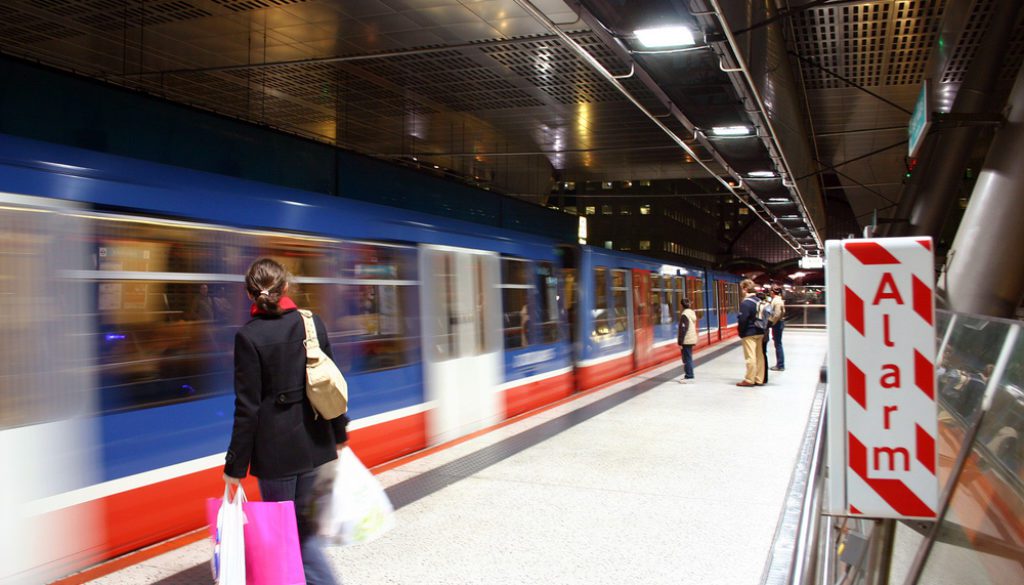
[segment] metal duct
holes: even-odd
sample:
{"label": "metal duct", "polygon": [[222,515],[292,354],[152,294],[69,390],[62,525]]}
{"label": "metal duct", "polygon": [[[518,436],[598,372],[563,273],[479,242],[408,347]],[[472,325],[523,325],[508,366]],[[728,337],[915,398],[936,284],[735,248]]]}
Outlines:
{"label": "metal duct", "polygon": [[751,112],[767,130],[763,135],[765,145],[784,177],[786,186],[800,206],[801,213],[820,248],[826,220],[820,180],[812,153],[802,95],[794,76],[782,32],[783,19],[756,27],[737,37],[730,32],[768,21],[777,15],[771,2],[719,2],[715,0],[707,0],[703,3],[708,9],[705,18],[709,18],[710,13],[717,13],[734,56],[739,62],[740,71],[732,72],[731,76],[738,91],[751,101]]}

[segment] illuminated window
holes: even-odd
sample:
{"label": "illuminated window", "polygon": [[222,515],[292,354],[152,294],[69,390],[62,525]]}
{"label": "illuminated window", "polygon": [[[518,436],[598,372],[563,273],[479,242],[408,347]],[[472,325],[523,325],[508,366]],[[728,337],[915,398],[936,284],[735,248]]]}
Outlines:
{"label": "illuminated window", "polygon": [[620,214],[623,215],[631,215],[631,209],[627,206],[623,206],[621,207],[620,208]]}
{"label": "illuminated window", "polygon": [[586,206],[585,209],[585,215],[595,215],[596,211],[596,207],[594,206]]}
{"label": "illuminated window", "polygon": [[650,215],[651,213],[651,206],[649,205],[641,205],[640,208],[640,214],[643,215]]}
{"label": "illuminated window", "polygon": [[601,207],[601,211],[602,215],[610,215],[613,213],[612,206],[608,205],[602,205]]}
{"label": "illuminated window", "polygon": [[611,241],[605,241],[604,243],[604,247],[607,249],[613,249],[613,242]]}
{"label": "illuminated window", "polygon": [[609,190],[613,188],[613,183],[609,181],[605,181],[607,182],[602,182],[601,186],[603,190]]}
{"label": "illuminated window", "polygon": [[574,215],[578,214],[577,213],[577,207],[575,206],[566,206],[564,209],[565,212]]}
{"label": "illuminated window", "polygon": [[650,250],[651,248],[651,242],[648,240],[640,240],[639,243],[639,249],[642,250]]}

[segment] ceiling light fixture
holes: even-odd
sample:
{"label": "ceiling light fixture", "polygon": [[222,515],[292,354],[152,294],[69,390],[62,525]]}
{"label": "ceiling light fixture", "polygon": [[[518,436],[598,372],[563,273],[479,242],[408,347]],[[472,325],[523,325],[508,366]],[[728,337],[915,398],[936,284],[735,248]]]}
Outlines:
{"label": "ceiling light fixture", "polygon": [[668,26],[662,27],[635,30],[634,34],[638,41],[646,48],[662,48],[691,46],[695,44],[695,39],[693,33],[689,28],[682,26]]}
{"label": "ceiling light fixture", "polygon": [[713,136],[745,136],[753,134],[753,129],[748,126],[723,126],[721,127],[712,127],[710,131]]}
{"label": "ceiling light fixture", "polygon": [[778,178],[778,176],[775,172],[771,171],[752,171],[747,174],[747,178]]}

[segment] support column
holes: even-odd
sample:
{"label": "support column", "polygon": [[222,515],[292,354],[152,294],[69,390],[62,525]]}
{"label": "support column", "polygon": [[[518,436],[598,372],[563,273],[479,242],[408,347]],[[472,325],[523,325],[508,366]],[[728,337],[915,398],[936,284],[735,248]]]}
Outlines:
{"label": "support column", "polygon": [[[938,239],[949,212],[957,198],[958,190],[971,153],[982,131],[978,126],[937,128],[930,151],[915,172],[918,181],[912,184],[905,194],[908,200],[897,207],[899,213],[910,207],[909,226],[904,227],[909,235],[928,235]],[[951,112],[962,114],[987,113],[1000,106],[992,103],[992,97],[1021,6],[1018,0],[998,0],[993,4],[991,16],[982,41],[964,76],[964,80],[957,92]]]}
{"label": "support column", "polygon": [[944,289],[953,310],[999,317],[1012,317],[1024,296],[1024,268],[1020,254],[1024,247],[1024,231],[1019,223],[1024,216],[1024,166],[1021,162],[1021,154],[1024,150],[1024,66],[1018,74],[1007,104],[1006,123],[996,134],[949,253],[945,274],[940,277],[939,288]]}

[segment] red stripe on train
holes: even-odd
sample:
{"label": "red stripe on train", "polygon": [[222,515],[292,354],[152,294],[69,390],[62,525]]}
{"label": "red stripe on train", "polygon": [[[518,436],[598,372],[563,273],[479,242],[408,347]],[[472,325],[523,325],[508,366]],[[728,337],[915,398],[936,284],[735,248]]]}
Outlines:
{"label": "red stripe on train", "polygon": [[562,374],[512,387],[504,391],[505,417],[512,417],[571,395],[573,391],[573,375],[571,371]]}
{"label": "red stripe on train", "polygon": [[633,353],[621,357],[596,364],[579,368],[577,372],[577,388],[583,390],[595,387],[603,383],[618,379],[628,374],[634,370]]}

